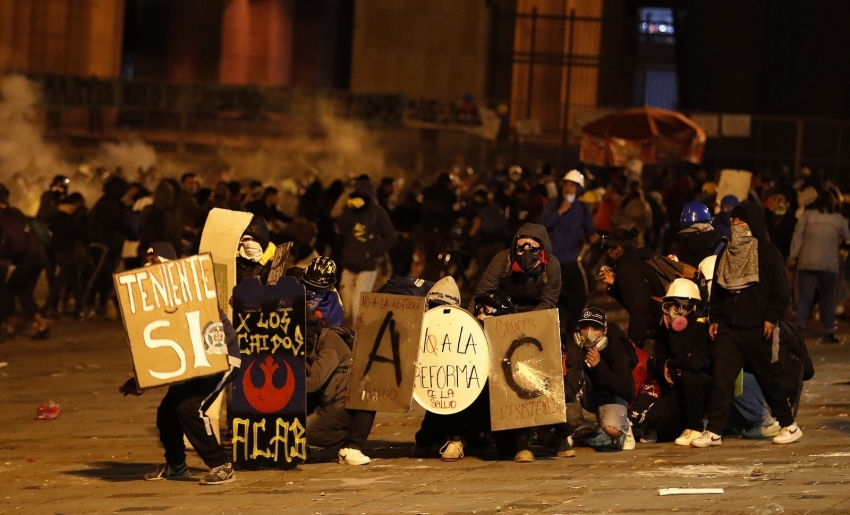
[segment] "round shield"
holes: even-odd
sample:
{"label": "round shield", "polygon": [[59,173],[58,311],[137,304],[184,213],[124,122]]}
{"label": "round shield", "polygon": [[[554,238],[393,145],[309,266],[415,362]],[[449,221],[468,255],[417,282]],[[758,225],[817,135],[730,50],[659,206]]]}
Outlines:
{"label": "round shield", "polygon": [[459,412],[469,406],[478,396],[486,383],[489,371],[489,348],[484,332],[477,320],[464,309],[454,306],[442,306],[427,311],[423,318],[423,327],[414,374],[414,385],[413,398],[428,411],[440,414],[450,414]]}

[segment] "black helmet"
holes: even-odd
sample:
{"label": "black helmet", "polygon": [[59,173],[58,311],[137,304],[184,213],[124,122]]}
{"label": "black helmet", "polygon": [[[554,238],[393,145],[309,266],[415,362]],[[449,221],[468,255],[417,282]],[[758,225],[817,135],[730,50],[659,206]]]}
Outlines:
{"label": "black helmet", "polygon": [[336,280],[337,267],[334,261],[327,257],[321,256],[313,259],[304,272],[302,282],[316,290],[328,290],[335,284]]}
{"label": "black helmet", "polygon": [[493,290],[474,296],[474,315],[476,316],[482,307],[487,307],[492,308],[488,313],[489,316],[497,316],[514,313],[516,309],[514,301],[505,293],[499,290]]}

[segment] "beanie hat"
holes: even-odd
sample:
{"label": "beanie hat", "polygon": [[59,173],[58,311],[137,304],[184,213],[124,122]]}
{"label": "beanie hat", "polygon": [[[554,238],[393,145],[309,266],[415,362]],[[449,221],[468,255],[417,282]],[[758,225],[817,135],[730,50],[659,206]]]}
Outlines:
{"label": "beanie hat", "polygon": [[460,294],[459,289],[454,279],[450,276],[446,276],[435,283],[426,295],[426,298],[430,306],[435,306],[448,304],[453,305],[460,305]]}
{"label": "beanie hat", "polygon": [[150,247],[147,250],[147,254],[152,254],[158,257],[162,261],[169,261],[177,259],[177,254],[172,244],[164,241],[157,241],[152,243]]}
{"label": "beanie hat", "polygon": [[733,207],[739,206],[740,202],[735,195],[730,194],[723,197],[721,201],[721,205]]}

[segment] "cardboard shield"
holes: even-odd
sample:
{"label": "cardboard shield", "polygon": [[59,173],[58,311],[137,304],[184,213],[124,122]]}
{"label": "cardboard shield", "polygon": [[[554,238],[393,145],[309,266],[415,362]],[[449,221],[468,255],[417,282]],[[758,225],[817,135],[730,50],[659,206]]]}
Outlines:
{"label": "cardboard shield", "polygon": [[752,176],[752,172],[742,170],[725,169],[721,171],[716,193],[717,204],[716,204],[715,213],[719,213],[721,208],[721,200],[728,195],[734,195],[741,202],[745,201],[748,197],[751,186]]}
{"label": "cardboard shield", "polygon": [[215,271],[215,282],[218,289],[218,296],[221,308],[232,320],[232,309],[229,302],[232,290],[236,283],[236,276],[235,261],[241,236],[254,216],[250,213],[233,211],[214,207],[210,212],[207,218],[201,237],[199,249],[199,253],[207,253],[211,255]]}
{"label": "cardboard shield", "polygon": [[213,264],[208,253],[112,275],[129,343],[137,384],[142,389],[172,384],[219,373],[228,370],[226,341],[220,316],[214,278]]}
{"label": "cardboard shield", "polygon": [[234,326],[238,336],[242,361],[241,374],[233,383],[233,396],[230,408],[233,451],[233,461],[248,469],[267,467],[293,469],[306,458],[305,315],[305,295],[303,286],[294,278],[285,277],[275,285],[262,285],[257,278],[244,279],[233,291]]}
{"label": "cardboard shield", "polygon": [[419,341],[418,356],[414,372],[414,398],[424,409],[440,414],[450,414],[459,412],[471,405],[481,392],[486,383],[490,365],[490,354],[486,337],[477,320],[464,309],[454,306],[441,306],[426,312],[423,318],[423,334]]}
{"label": "cardboard shield", "polygon": [[362,293],[360,301],[360,308],[356,322],[353,355],[346,408],[387,412],[406,412],[410,410],[413,386],[413,375],[426,301],[423,297],[407,296],[373,293]]}
{"label": "cardboard shield", "polygon": [[494,431],[566,422],[563,375],[558,313],[557,309],[544,310],[494,317],[485,319],[484,328],[490,347],[491,364],[489,379],[491,426]]}

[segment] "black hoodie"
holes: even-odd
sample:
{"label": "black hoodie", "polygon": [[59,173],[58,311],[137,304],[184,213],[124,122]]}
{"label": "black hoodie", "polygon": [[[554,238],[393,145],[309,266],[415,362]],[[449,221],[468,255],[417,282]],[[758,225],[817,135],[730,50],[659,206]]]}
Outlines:
{"label": "black hoodie", "polygon": [[608,294],[625,307],[629,315],[628,338],[637,346],[642,348],[651,331],[657,327],[662,314],[660,301],[654,300],[653,297],[660,299],[667,293],[656,271],[648,264],[648,260],[653,258],[653,252],[648,247],[640,247],[626,251],[615,263],[615,283],[608,288]]}
{"label": "black hoodie", "polygon": [[[492,290],[500,290],[507,294],[517,304],[519,312],[556,308],[561,288],[561,274],[559,261],[552,254],[551,242],[544,226],[537,224],[526,223],[518,231],[511,244],[511,248],[501,251],[493,258],[476,287],[475,296],[480,295]],[[514,271],[512,267],[516,242],[521,236],[534,238],[540,242],[549,264],[539,266],[533,273],[528,274]],[[472,302],[469,307],[469,311],[473,311]]]}
{"label": "black hoodie", "polygon": [[[758,256],[759,278],[758,283],[734,293],[722,287],[718,282],[716,272],[709,305],[710,323],[721,323],[736,328],[761,328],[766,320],[776,325],[782,319],[790,304],[790,298],[787,271],[780,251],[769,240],[762,208],[749,202],[736,206],[731,216],[747,221],[753,235],[758,241]],[[718,256],[718,264],[726,250],[726,248]]]}

